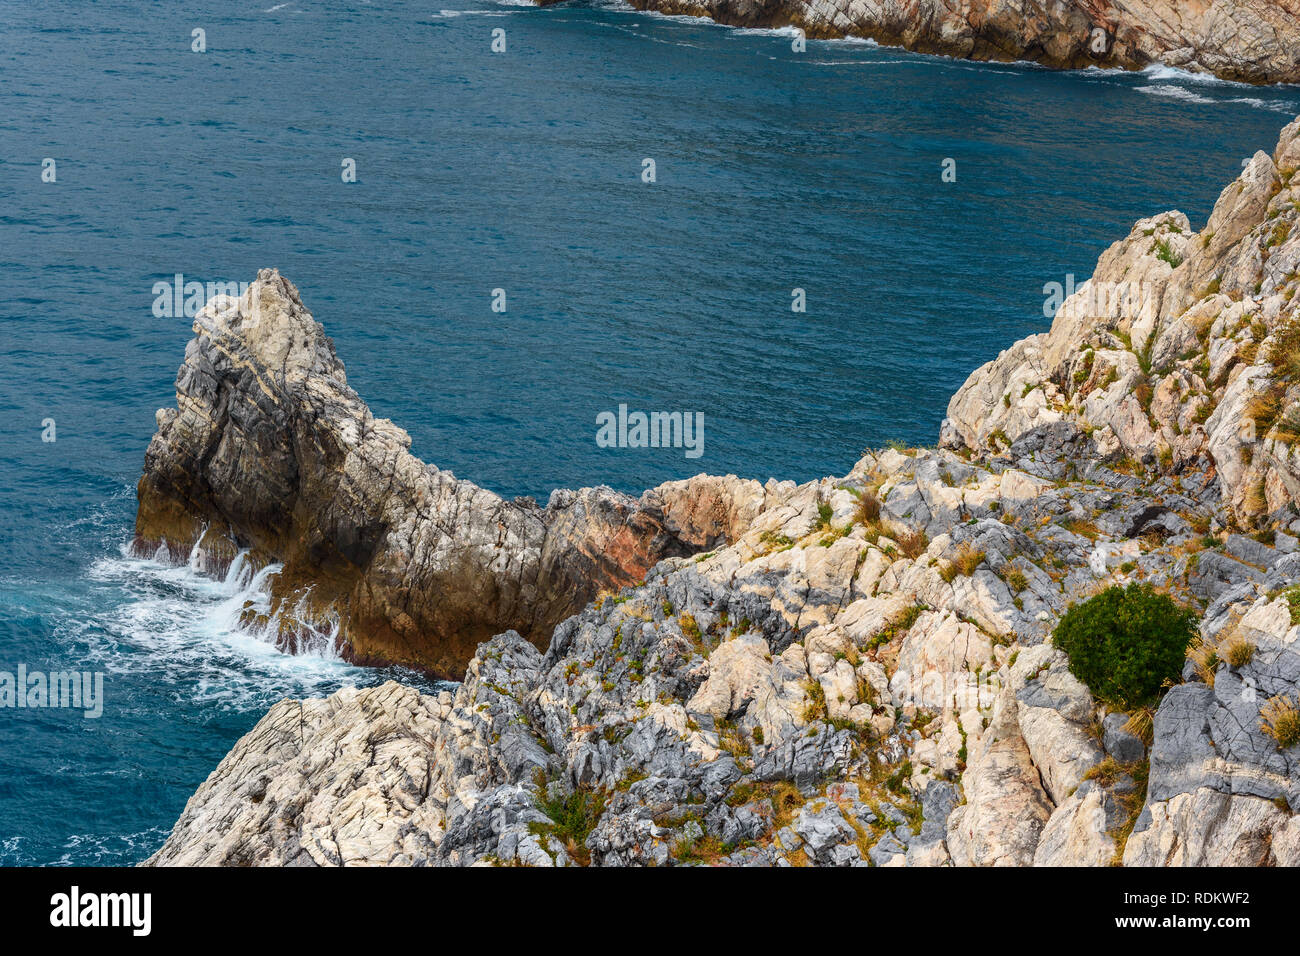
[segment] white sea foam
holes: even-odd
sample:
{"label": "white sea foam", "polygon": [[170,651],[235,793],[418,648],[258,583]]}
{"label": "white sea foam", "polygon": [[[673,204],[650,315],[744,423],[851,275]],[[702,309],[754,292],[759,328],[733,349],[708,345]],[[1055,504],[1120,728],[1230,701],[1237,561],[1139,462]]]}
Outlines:
{"label": "white sea foam", "polygon": [[[368,683],[365,672],[346,663],[338,656],[338,620],[323,621],[302,630],[302,642],[296,654],[284,653],[275,646],[280,614],[271,614],[270,583],[282,566],[273,564],[254,571],[245,552],[236,557],[220,581],[200,573],[204,555],[193,550],[185,564],[169,563],[164,553],[149,559],[136,558],[124,547],[119,556],[97,560],[87,572],[92,586],[120,592],[119,600],[107,602],[94,620],[70,624],[90,645],[85,656],[107,672],[156,672],[160,679],[174,686],[180,699],[242,710],[259,707],[287,693],[311,695],[330,692],[345,684]],[[247,610],[265,616],[265,624],[249,626],[240,622]],[[289,613],[299,615],[305,610],[300,604]]]}
{"label": "white sea foam", "polygon": [[1212,104],[1218,102],[1216,99],[1195,93],[1182,87],[1167,85],[1157,85],[1153,86],[1138,87],[1139,91],[1150,95],[1163,97],[1198,104]]}
{"label": "white sea foam", "polygon": [[802,31],[798,28],[793,26],[781,26],[783,27],[765,28],[747,28],[743,27],[733,28],[735,30],[743,31],[743,35],[781,37],[788,37],[793,38],[801,35]]}
{"label": "white sea foam", "polygon": [[911,63],[911,60],[900,59],[887,59],[873,58],[871,59],[839,60],[826,60],[808,59],[806,62],[812,65],[839,66],[862,66],[871,67]]}
{"label": "white sea foam", "polygon": [[1296,104],[1290,101],[1270,100],[1258,97],[1219,97],[1209,96],[1179,86],[1168,84],[1157,84],[1136,88],[1141,92],[1148,94],[1199,105],[1232,104],[1239,104],[1293,116],[1297,110]]}
{"label": "white sea foam", "polygon": [[[430,19],[452,19],[464,16],[475,16],[495,18],[512,16],[512,11],[503,9],[470,9],[464,10],[442,9],[438,13],[430,15]],[[508,6],[532,6],[532,4],[504,4]]]}
{"label": "white sea foam", "polygon": [[1204,85],[1218,85],[1251,88],[1248,84],[1222,79],[1210,73],[1192,71],[1162,64],[1154,64],[1143,69],[1141,74],[1151,79],[1159,81],[1173,81],[1186,82]]}

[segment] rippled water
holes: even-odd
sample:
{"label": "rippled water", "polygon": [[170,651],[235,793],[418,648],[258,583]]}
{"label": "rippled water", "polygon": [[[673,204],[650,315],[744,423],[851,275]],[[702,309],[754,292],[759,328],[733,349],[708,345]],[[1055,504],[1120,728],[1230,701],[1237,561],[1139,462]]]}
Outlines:
{"label": "rippled water", "polygon": [[[535,8],[463,1],[463,10],[416,3],[0,3],[0,668],[104,670],[107,702],[101,720],[59,710],[0,710],[0,863],[135,863],[158,846],[194,788],[273,701],[387,678],[323,656],[288,657],[236,625],[238,607],[258,593],[250,580],[209,581],[189,568],[124,558],[143,453],[190,336],[188,319],[154,317],[154,284],[179,272],[199,281],[248,280],[269,264],[289,275],[332,336],[360,395],[412,433],[415,453],[508,496],[603,482],[631,491],[701,470],[804,479],[846,471],[865,444],[933,441],[949,395],[970,370],[1022,335],[1045,328],[1043,284],[1089,274],[1099,252],[1139,218],[1174,206],[1203,221],[1222,185],[1300,109],[1300,89],[1242,87],[1168,71],[1068,73],[916,56],[855,41],[813,42],[799,55],[781,31],[741,31],[604,4]],[[626,401],[633,409],[699,411],[706,417],[704,455],[596,447],[594,415]],[[57,160],[57,183],[41,183],[43,158]],[[793,288],[806,290],[807,313],[790,312]],[[206,30],[207,53],[190,52],[193,29]],[[508,312],[490,311],[494,288],[506,289]],[[341,182],[343,159],[356,160],[358,183]],[[956,159],[957,183],[940,182],[941,163]],[[57,442],[40,441],[43,419],[56,419]],[[506,53],[489,50],[495,28],[506,30]],[[643,159],[655,159],[657,182],[641,182]]]}

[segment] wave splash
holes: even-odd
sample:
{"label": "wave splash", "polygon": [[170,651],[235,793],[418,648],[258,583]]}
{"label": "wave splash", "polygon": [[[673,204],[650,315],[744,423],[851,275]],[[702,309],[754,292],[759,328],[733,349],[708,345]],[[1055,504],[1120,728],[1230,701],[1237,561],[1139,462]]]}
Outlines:
{"label": "wave splash", "polygon": [[243,711],[262,708],[286,695],[313,696],[331,693],[344,685],[369,685],[390,677],[428,687],[429,681],[403,669],[368,669],[348,664],[339,655],[339,624],[336,618],[307,626],[303,606],[272,611],[270,585],[283,566],[275,563],[256,569],[245,551],[238,553],[220,579],[206,574],[206,556],[195,546],[180,564],[163,548],[147,559],[133,555],[129,545],[121,545],[118,556],[99,558],[87,571],[90,586],[111,599],[97,602],[92,618],[68,623],[69,636],[86,642],[93,665],[111,673],[149,674],[178,700]]}

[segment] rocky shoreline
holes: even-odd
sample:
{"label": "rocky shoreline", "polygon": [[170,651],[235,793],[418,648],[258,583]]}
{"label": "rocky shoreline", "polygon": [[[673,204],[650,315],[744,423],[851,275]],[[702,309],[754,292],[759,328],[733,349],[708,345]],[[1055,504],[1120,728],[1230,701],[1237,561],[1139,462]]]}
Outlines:
{"label": "rocky shoreline", "polygon": [[[349,388],[332,347],[287,280],[266,270],[242,299],[221,301],[200,315],[177,383],[178,411],[162,411],[140,486],[139,547],[198,554],[216,566],[240,549],[285,565],[279,607],[335,616],[355,653],[468,666],[457,689],[430,696],[397,684],[275,705],[201,785],[151,864],[714,865],[1300,865],[1300,746],[1283,747],[1262,728],[1261,709],[1300,694],[1300,119],[1225,189],[1203,231],[1172,211],[1142,221],[1102,256],[1093,277],[1064,302],[1049,331],[1020,341],[974,373],[951,400],[938,448],[868,451],[846,475],[802,484],[701,476],[629,498],[602,489],[557,493],[544,509],[506,501],[411,458],[401,429],[373,417]],[[1144,581],[1197,609],[1201,624],[1181,677],[1153,709],[1110,713],[1074,675],[1049,636],[1066,608],[1110,584]]]}
{"label": "rocky shoreline", "polygon": [[[628,0],[635,8],[667,14],[705,17],[725,25],[762,28],[794,26],[819,39],[859,37],[917,52],[988,61],[1030,61],[1061,70],[1093,67],[1139,69],[1158,63],[1251,84],[1300,83],[1300,5],[1293,0],[1220,0],[1191,4],[1176,0],[1057,0],[977,0],[958,4],[937,0]],[[543,7],[559,0],[536,0]]]}

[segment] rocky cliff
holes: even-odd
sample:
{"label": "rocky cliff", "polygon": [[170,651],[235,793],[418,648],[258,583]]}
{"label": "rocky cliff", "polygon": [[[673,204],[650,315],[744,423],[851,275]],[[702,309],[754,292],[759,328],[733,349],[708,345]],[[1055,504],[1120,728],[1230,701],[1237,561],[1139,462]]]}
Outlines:
{"label": "rocky cliff", "polygon": [[376,419],[346,382],[345,371],[321,325],[307,312],[292,284],[272,270],[263,270],[241,298],[219,296],[200,312],[176,382],[177,408],[160,410],[139,486],[135,549],[140,555],[186,557],[217,574],[242,550],[254,566],[283,565],[272,581],[270,613],[247,623],[271,630],[280,646],[292,651],[311,634],[329,634],[348,658],[364,663],[397,662],[458,680],[479,642],[510,628],[545,646],[555,625],[585,605],[600,589],[638,582],[657,561],[726,540],[764,508],[765,491],[757,482],[703,477],[665,485],[636,499],[602,488],[555,492],[544,509],[528,499],[509,501],[411,456],[409,435],[387,419]]}
{"label": "rocky cliff", "polygon": [[[509,629],[479,646],[458,689],[432,697],[393,683],[313,701],[281,701],[225,758],[191,800],[153,863],[319,864],[1130,865],[1300,865],[1300,749],[1266,733],[1264,715],[1300,696],[1300,510],[1295,503],[1300,427],[1300,119],[1227,188],[1199,234],[1176,212],[1145,219],[1103,255],[1093,278],[1063,304],[1050,331],[1020,342],[974,373],[951,402],[940,448],[869,452],[844,476],[801,484],[700,478],[625,504],[624,516],[646,515],[695,553],[664,556],[640,582],[604,593],[557,624],[544,651]],[[1065,608],[1111,583],[1147,581],[1199,610],[1200,628],[1181,677],[1153,711],[1109,712],[1073,674],[1049,637]],[[251,328],[229,323],[222,353],[261,383],[292,366],[297,402],[317,397],[316,432],[291,432],[299,455],[304,434],[342,434],[343,423],[322,421],[343,387],[334,354],[309,335],[300,361],[247,364]],[[275,386],[244,393],[295,422],[306,419]],[[396,567],[390,530],[356,566]],[[218,341],[212,316],[203,320],[187,366]],[[153,472],[180,425],[166,417],[150,456]],[[245,487],[271,481],[250,451],[241,457]],[[281,278],[264,273],[258,292],[297,301]],[[295,337],[311,332],[287,307],[271,312]],[[313,529],[337,524],[302,506],[294,519]],[[351,434],[396,435],[394,426],[364,421]],[[609,574],[598,553],[582,567]],[[585,540],[569,522],[563,541]]]}
{"label": "rocky cliff", "polygon": [[[980,60],[1033,61],[1055,68],[1108,67],[1140,68],[1159,63],[1251,83],[1300,82],[1300,2],[1293,0],[969,0],[957,4],[947,0],[629,0],[634,7],[666,13],[708,17],[722,24],[752,27],[798,26],[811,38],[862,37],[920,52]],[[544,6],[556,0],[539,0]]]}

